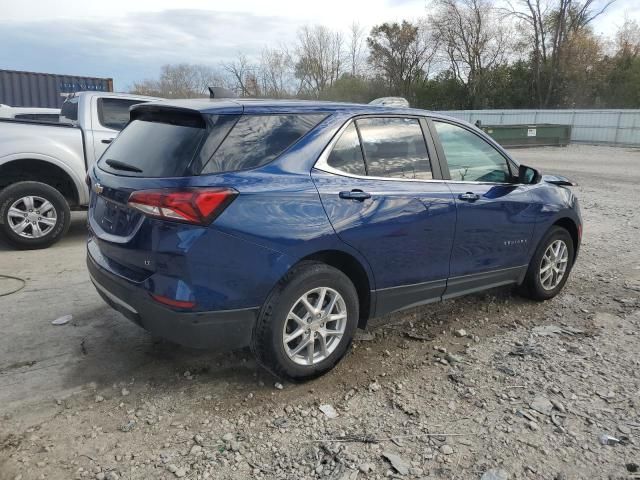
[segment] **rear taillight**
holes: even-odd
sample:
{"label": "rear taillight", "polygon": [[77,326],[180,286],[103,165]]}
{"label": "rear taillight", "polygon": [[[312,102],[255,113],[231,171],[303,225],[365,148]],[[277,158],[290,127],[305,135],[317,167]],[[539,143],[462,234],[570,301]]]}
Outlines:
{"label": "rear taillight", "polygon": [[196,306],[195,302],[189,301],[183,301],[177,300],[164,296],[151,294],[151,297],[157,302],[170,307],[180,309],[192,309]]}
{"label": "rear taillight", "polygon": [[233,200],[239,193],[231,188],[194,188],[181,190],[147,190],[134,192],[129,196],[128,205],[144,213],[149,216],[169,220],[203,225],[208,224],[216,218]]}

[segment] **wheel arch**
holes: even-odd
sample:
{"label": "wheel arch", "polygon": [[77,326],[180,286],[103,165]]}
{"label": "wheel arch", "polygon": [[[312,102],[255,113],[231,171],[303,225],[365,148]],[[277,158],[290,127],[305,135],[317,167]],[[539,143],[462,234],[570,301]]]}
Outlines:
{"label": "wheel arch", "polygon": [[372,283],[364,266],[356,257],[346,252],[338,250],[322,250],[309,255],[301,259],[298,263],[305,261],[315,261],[327,264],[339,270],[347,276],[355,286],[359,301],[359,315],[358,328],[365,328],[369,318],[372,314],[372,295],[371,293]]}
{"label": "wheel arch", "polygon": [[13,184],[24,181],[34,181],[46,184],[59,191],[65,198],[70,205],[78,205],[81,203],[80,192],[76,180],[72,174],[63,167],[45,159],[31,158],[20,158],[10,160],[0,164],[0,190]]}
{"label": "wheel arch", "polygon": [[577,224],[572,218],[568,217],[562,217],[554,222],[552,226],[558,226],[568,231],[572,239],[574,248],[573,261],[577,258],[578,251],[580,244],[580,229]]}

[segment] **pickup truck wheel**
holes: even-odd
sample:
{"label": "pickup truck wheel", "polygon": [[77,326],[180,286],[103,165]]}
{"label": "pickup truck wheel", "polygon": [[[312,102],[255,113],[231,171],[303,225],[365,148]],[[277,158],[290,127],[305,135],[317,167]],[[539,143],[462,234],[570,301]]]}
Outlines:
{"label": "pickup truck wheel", "polygon": [[0,228],[6,239],[13,246],[20,249],[38,249],[48,247],[59,240],[68,230],[70,223],[70,210],[67,201],[55,188],[40,182],[25,181],[13,184],[0,191]]}

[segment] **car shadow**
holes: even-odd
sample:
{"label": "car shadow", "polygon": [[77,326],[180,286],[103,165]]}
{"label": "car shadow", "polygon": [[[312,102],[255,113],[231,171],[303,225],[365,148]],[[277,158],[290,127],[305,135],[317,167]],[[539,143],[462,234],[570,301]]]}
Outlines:
{"label": "car shadow", "polygon": [[213,392],[219,389],[221,394],[230,381],[238,385],[256,384],[257,378],[270,377],[268,373],[262,371],[257,365],[248,349],[228,352],[195,349],[184,347],[153,336],[105,305],[74,316],[74,327],[78,329],[69,345],[72,355],[68,360],[62,385],[64,390],[73,390],[88,384],[95,384],[98,390],[115,388],[115,395],[125,386],[129,389],[142,385],[149,386],[168,392],[184,388],[184,382],[191,380],[195,377],[207,383],[207,388]]}
{"label": "car shadow", "polygon": [[[71,389],[93,382],[99,391],[120,395],[120,388],[132,389],[138,386],[147,386],[166,393],[181,391],[189,384],[193,390],[198,384],[201,390],[214,397],[225,398],[231,397],[230,386],[236,392],[256,391],[261,386],[270,389],[278,379],[259,366],[248,349],[229,352],[221,352],[188,348],[154,337],[105,305],[80,315],[74,320],[77,326],[86,329],[84,333],[76,338],[74,359],[65,374],[65,387]],[[429,333],[429,337],[435,340],[450,323],[456,321],[461,311],[492,316],[491,310],[501,310],[510,304],[514,310],[533,302],[512,294],[512,289],[504,287],[453,300],[414,308],[386,316],[371,322],[370,330],[379,335],[386,326],[393,329],[400,338],[410,338],[417,328]],[[362,353],[355,351],[348,358],[348,369],[357,371],[366,370],[367,365],[358,358]],[[321,384],[332,381],[328,378],[316,380]]]}

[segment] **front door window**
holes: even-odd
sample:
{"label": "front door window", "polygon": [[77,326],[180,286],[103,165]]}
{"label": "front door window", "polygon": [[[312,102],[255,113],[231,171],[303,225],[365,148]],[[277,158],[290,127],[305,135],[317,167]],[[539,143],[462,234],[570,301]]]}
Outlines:
{"label": "front door window", "polygon": [[449,169],[451,180],[458,181],[465,181],[499,183],[507,183],[511,181],[512,177],[507,161],[497,150],[479,136],[461,127],[449,123],[434,121],[435,128],[439,137]]}

